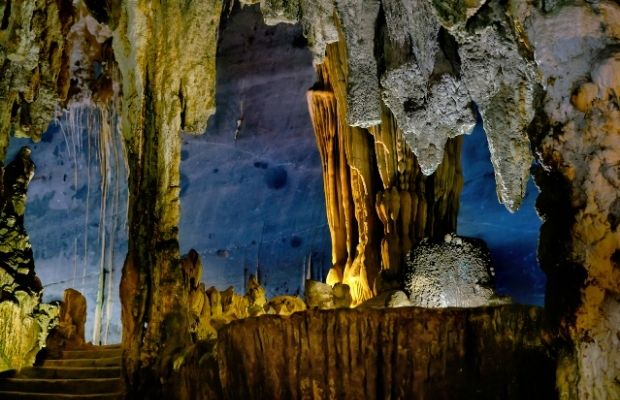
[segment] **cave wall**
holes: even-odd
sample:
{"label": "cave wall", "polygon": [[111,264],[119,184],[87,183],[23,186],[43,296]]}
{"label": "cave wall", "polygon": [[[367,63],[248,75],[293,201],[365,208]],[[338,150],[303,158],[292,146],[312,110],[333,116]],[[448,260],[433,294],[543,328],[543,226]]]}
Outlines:
{"label": "cave wall", "polygon": [[[620,265],[618,261],[620,238],[617,221],[620,121],[617,96],[620,79],[620,54],[617,47],[620,39],[620,4],[603,1],[595,4],[578,3],[552,9],[546,14],[536,13],[528,19],[527,29],[543,79],[544,92],[532,132],[534,147],[541,164],[535,175],[542,192],[536,205],[544,220],[541,230],[539,257],[548,278],[546,304],[551,314],[558,316],[563,331],[574,342],[574,349],[567,355],[558,377],[558,385],[565,398],[620,398],[618,375],[620,368],[620,318]],[[552,41],[548,38],[563,38]]]}
{"label": "cave wall", "polygon": [[49,331],[58,321],[59,310],[57,305],[41,303],[42,289],[41,283],[35,272],[33,254],[29,237],[24,226],[24,216],[26,209],[27,189],[35,173],[35,166],[30,157],[30,149],[23,146],[6,168],[0,168],[2,191],[0,191],[0,372],[8,370],[17,370],[34,364],[35,358],[40,349],[45,346],[47,336]]}
{"label": "cave wall", "polygon": [[[44,288],[43,302],[62,300],[64,290],[69,287],[79,290],[87,299],[86,340],[105,343],[120,343],[121,337],[119,286],[122,266],[127,252],[127,177],[122,139],[115,129],[105,130],[104,116],[98,108],[84,105],[72,106],[47,128],[39,143],[33,143],[30,138],[12,138],[7,153],[7,159],[11,159],[19,150],[20,146],[28,145],[32,150],[31,158],[37,166],[37,172],[29,187],[24,224],[30,236],[36,271]],[[102,307],[97,307],[97,296],[101,296]],[[96,339],[93,331],[96,327],[100,334]],[[95,318],[102,320],[100,324],[95,325]]]}
{"label": "cave wall", "polygon": [[6,1],[0,4],[0,97],[0,160],[4,158],[10,135],[40,139],[54,115],[55,107],[66,100],[70,84],[69,80],[68,55],[66,39],[73,20],[73,9],[71,2],[62,0],[43,2],[32,0],[23,1]]}

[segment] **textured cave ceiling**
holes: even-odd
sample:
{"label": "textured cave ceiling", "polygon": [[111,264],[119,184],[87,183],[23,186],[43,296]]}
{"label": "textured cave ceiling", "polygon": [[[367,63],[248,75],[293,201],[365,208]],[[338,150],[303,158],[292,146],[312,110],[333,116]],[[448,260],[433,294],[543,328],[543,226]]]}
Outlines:
{"label": "textured cave ceiling", "polygon": [[[258,264],[269,295],[299,292],[305,274],[303,264],[311,254],[316,279],[323,277],[330,264],[330,243],[325,214],[320,161],[307,110],[305,92],[316,80],[310,52],[298,26],[283,24],[269,27],[264,24],[257,6],[235,8],[223,27],[218,51],[217,112],[211,119],[206,134],[198,136],[183,135],[181,194],[182,213],[180,229],[181,251],[196,249],[204,259],[206,283],[223,289],[231,285],[242,292],[246,273],[255,273]],[[119,163],[119,187],[110,192],[105,220],[108,243],[102,251],[100,243],[101,178],[97,156],[97,132],[87,121],[97,116],[90,111],[74,109],[47,130],[39,144],[31,144],[38,171],[30,188],[26,223],[33,245],[38,274],[45,286],[45,300],[59,299],[64,288],[72,286],[82,291],[88,299],[89,317],[93,315],[98,281],[97,273],[103,251],[107,265],[115,269],[111,295],[113,300],[112,315],[119,316],[118,283],[127,244],[125,223],[126,189],[124,165]],[[542,305],[545,280],[535,260],[539,222],[534,210],[536,190],[531,181],[521,210],[511,215],[498,201],[486,138],[478,124],[473,134],[465,138],[462,158],[465,182],[458,227],[458,234],[483,238],[489,245],[497,273],[497,285],[500,293],[510,295],[518,302]],[[8,161],[23,144],[31,143],[26,139],[13,139],[8,154]],[[110,329],[110,340],[117,340],[120,334],[119,318],[114,317]]]}

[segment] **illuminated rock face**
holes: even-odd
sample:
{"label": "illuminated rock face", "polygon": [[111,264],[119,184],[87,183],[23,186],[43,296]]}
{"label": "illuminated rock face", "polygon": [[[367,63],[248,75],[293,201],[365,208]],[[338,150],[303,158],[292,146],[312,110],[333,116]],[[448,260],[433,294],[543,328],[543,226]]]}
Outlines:
{"label": "illuminated rock face", "polygon": [[[413,149],[422,172],[426,175],[433,173],[441,163],[447,140],[470,132],[476,121],[475,106],[484,120],[496,176],[498,199],[511,211],[517,210],[525,193],[532,159],[527,129],[534,115],[535,88],[539,82],[530,45],[521,24],[515,17],[518,7],[493,1],[456,2],[452,6],[429,0],[402,1],[392,0],[361,2],[333,2],[335,14],[330,6],[322,6],[320,10],[304,5],[316,5],[324,2],[286,1],[261,1],[261,8],[266,15],[266,20],[293,23],[314,18],[318,27],[335,25],[344,44],[342,54],[347,68],[345,93],[341,100],[346,102],[346,122],[351,126],[366,128],[377,125],[382,121],[382,101],[390,110],[408,145]],[[310,43],[323,43],[315,37],[316,31],[306,30]]]}
{"label": "illuminated rock face", "polygon": [[24,147],[3,172],[3,178],[0,182],[4,186],[0,196],[0,370],[17,369],[32,365],[39,350],[44,347],[49,330],[57,323],[58,307],[41,303],[42,286],[35,273],[31,246],[23,223],[28,185],[34,175],[35,169],[34,163],[30,159],[30,149]]}
{"label": "illuminated rock face", "polygon": [[8,164],[4,172],[3,182],[3,195],[0,199],[0,264],[8,273],[12,274],[17,282],[38,291],[41,289],[41,284],[35,276],[32,249],[29,238],[24,226],[24,215],[26,210],[27,188],[35,173],[35,166],[30,158],[31,150],[27,147],[23,147],[13,161]]}
{"label": "illuminated rock face", "polygon": [[42,2],[34,0],[4,1],[0,7],[0,159],[4,157],[10,134],[39,140],[54,116],[55,108],[66,99],[69,86],[68,56],[65,49],[66,37],[72,21],[73,7],[70,2],[58,0]]}
{"label": "illuminated rock face", "polygon": [[129,171],[129,235],[128,252],[120,288],[126,375],[133,393],[152,393],[158,389],[152,384],[159,381],[154,370],[162,348],[170,341],[169,349],[185,345],[189,339],[189,282],[183,278],[178,244],[181,132],[203,133],[214,106],[216,42],[222,2],[218,0],[195,2],[170,2],[158,4],[146,0],[119,4],[110,14],[119,16],[111,23],[115,28],[113,42],[114,55],[120,71],[122,89],[121,130],[126,142]]}
{"label": "illuminated rock face", "polygon": [[620,41],[620,5],[616,2],[602,1],[596,4],[558,7],[547,14],[535,13],[525,26],[535,51],[535,57],[547,86],[536,119],[537,124],[532,136],[541,164],[536,173],[536,181],[542,190],[536,205],[544,220],[541,230],[539,253],[541,264],[548,276],[547,306],[553,314],[561,316],[560,323],[574,341],[573,354],[567,355],[558,374],[558,384],[561,394],[568,398],[619,398],[618,373],[620,366],[620,341],[616,333],[620,330],[620,230],[618,226],[620,135],[620,114],[617,97],[620,87],[620,54],[617,46]]}
{"label": "illuminated rock face", "polygon": [[435,243],[425,240],[417,246],[408,254],[405,272],[405,290],[414,306],[427,307],[478,307],[491,304],[494,296],[493,277],[493,269],[490,263],[490,253],[483,242],[448,234],[443,242]]}
{"label": "illuminated rock face", "polygon": [[442,163],[434,174],[428,177],[422,173],[414,155],[409,148],[388,109],[382,107],[381,124],[368,129],[350,127],[347,121],[347,83],[348,75],[346,49],[340,44],[328,45],[325,61],[318,66],[319,82],[308,93],[309,109],[323,164],[324,187],[328,222],[332,240],[332,267],[327,278],[328,284],[343,283],[350,287],[354,305],[358,304],[377,294],[381,289],[374,284],[381,273],[388,280],[397,277],[405,255],[415,243],[424,237],[440,237],[455,229],[458,210],[458,198],[462,185],[459,160],[460,142],[457,138],[447,144]]}

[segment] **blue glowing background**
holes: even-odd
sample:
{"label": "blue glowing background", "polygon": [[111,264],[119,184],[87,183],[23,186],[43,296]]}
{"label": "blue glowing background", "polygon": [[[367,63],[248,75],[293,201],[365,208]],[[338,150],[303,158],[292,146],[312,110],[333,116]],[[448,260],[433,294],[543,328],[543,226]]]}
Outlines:
{"label": "blue glowing background", "polygon": [[489,248],[496,273],[496,285],[499,292],[512,297],[514,301],[521,303],[543,305],[546,277],[537,262],[537,246],[541,222],[535,210],[535,201],[539,192],[532,179],[529,181],[525,198],[519,210],[513,214],[497,201],[494,173],[490,158],[487,140],[480,121],[471,134],[465,137],[461,156],[464,179],[464,187],[462,192],[457,231],[459,235],[477,237],[485,240]]}

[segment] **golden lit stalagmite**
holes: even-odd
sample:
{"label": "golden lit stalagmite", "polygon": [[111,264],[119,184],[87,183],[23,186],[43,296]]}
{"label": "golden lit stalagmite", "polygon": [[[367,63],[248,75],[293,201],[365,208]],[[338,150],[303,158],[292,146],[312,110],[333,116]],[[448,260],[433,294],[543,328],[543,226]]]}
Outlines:
{"label": "golden lit stalagmite", "polygon": [[[449,140],[445,150],[443,161],[434,174],[428,177],[423,175],[412,152],[406,143],[389,110],[382,107],[381,124],[366,129],[349,126],[346,119],[347,112],[346,93],[347,72],[346,53],[343,44],[328,44],[326,60],[317,66],[319,81],[308,93],[308,104],[320,154],[322,158],[327,217],[332,239],[332,267],[327,278],[329,285],[341,282],[350,285],[355,305],[375,295],[386,285],[385,279],[393,279],[398,273],[404,256],[418,240],[426,236],[439,237],[455,230],[459,195],[462,185],[459,157],[460,138]],[[386,271],[378,281],[380,271]]]}

